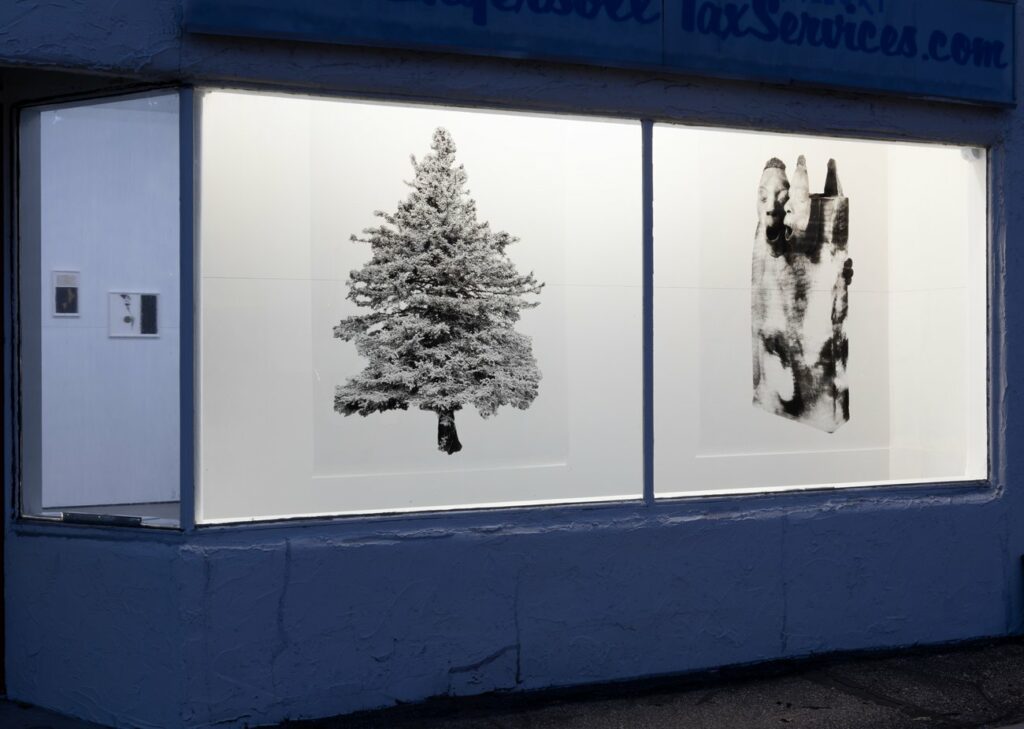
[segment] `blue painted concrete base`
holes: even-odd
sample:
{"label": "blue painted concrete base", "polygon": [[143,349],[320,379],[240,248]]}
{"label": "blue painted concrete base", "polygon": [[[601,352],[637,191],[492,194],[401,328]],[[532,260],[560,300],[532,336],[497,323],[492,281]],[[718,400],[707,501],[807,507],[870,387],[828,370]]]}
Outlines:
{"label": "blue painted concrete base", "polygon": [[353,712],[438,696],[522,690],[668,674],[824,652],[931,643],[1008,633],[1007,599],[1001,536],[988,530],[993,503],[914,505],[889,500],[852,506],[812,497],[787,497],[763,510],[695,518],[667,505],[644,516],[630,506],[461,515],[470,523],[454,527],[451,517],[422,518],[415,527],[383,523],[213,531],[182,542],[54,536],[49,528],[27,528],[10,541],[8,559],[8,603],[10,695],[96,721],[124,726],[185,727],[254,725]]}

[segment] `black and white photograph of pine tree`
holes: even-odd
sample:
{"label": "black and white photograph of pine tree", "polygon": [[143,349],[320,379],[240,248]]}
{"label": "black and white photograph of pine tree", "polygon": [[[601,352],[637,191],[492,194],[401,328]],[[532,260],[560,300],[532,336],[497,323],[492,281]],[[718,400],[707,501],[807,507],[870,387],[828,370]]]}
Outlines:
{"label": "black and white photograph of pine tree", "polygon": [[357,353],[367,361],[365,369],[335,389],[334,410],[343,415],[367,415],[414,407],[437,414],[437,450],[451,455],[463,449],[456,428],[456,413],[470,405],[485,419],[495,414],[502,405],[527,410],[538,395],[541,372],[533,355],[531,338],[515,330],[523,310],[535,307],[544,285],[531,273],[521,275],[505,250],[519,239],[507,233],[492,231],[488,222],[479,222],[464,167],[456,161],[456,147],[451,134],[443,127],[433,133],[431,151],[418,161],[412,156],[414,179],[406,184],[413,189],[393,213],[374,211],[384,224],[363,230],[364,238],[353,235],[351,241],[371,245],[372,259],[349,274],[347,298],[368,312],[344,318],[334,329],[334,337],[354,343]]}

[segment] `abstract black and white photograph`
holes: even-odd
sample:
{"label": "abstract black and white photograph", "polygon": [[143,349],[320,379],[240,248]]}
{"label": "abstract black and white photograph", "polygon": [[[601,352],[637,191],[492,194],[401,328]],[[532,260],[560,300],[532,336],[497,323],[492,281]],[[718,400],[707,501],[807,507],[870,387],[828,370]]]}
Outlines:
{"label": "abstract black and white photograph", "polygon": [[76,271],[52,271],[53,305],[52,314],[57,317],[79,317],[79,298],[80,274]]}
{"label": "abstract black and white photograph", "polygon": [[665,125],[654,126],[655,352],[655,475],[659,493],[736,492],[968,477],[985,469],[985,154],[957,147]]}
{"label": "abstract black and white photograph", "polygon": [[770,412],[831,433],[850,420],[850,397],[846,374],[850,344],[845,329],[854,264],[848,254],[850,204],[843,192],[835,160],[830,158],[823,192],[811,194],[806,159],[800,155],[789,179],[785,162],[773,157],[765,165],[758,187],[758,222],[753,246],[751,292],[753,403]]}
{"label": "abstract black and white photograph", "polygon": [[638,497],[642,482],[642,280],[641,134],[639,123],[235,91],[210,91],[201,96],[200,341],[200,519],[206,522],[253,518]]}
{"label": "abstract black and white photograph", "polygon": [[158,335],[158,293],[141,293],[109,292],[108,297],[108,335],[113,338],[154,337]]}

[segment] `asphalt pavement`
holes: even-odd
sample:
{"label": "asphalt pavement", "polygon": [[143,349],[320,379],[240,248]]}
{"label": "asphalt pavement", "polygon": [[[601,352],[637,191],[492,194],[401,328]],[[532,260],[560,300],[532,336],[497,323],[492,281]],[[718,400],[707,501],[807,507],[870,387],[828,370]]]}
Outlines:
{"label": "asphalt pavement", "polygon": [[[813,659],[728,670],[714,673],[571,690],[452,699],[441,699],[346,717],[281,724],[289,729],[817,729],[1024,729],[1024,639],[1014,639],[880,654]],[[94,725],[13,702],[0,702],[0,726],[4,729],[97,729]]]}

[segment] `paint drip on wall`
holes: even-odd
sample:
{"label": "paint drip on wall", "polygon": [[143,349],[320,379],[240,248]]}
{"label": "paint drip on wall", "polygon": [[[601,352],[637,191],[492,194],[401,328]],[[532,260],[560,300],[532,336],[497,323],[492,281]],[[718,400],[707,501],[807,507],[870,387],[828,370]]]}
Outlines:
{"label": "paint drip on wall", "polygon": [[799,158],[791,181],[781,160],[773,158],[765,165],[758,189],[758,221],[752,261],[753,404],[767,411],[831,433],[850,420],[850,396],[846,378],[849,347],[845,326],[848,310],[848,290],[853,278],[852,260],[848,257],[849,199],[844,196],[835,161],[830,159],[823,194],[811,194],[805,157]]}

